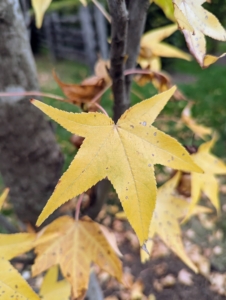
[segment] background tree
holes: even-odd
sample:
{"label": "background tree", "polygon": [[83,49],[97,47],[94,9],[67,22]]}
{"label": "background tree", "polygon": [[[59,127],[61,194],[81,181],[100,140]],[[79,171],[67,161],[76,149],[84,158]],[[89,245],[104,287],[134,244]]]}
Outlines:
{"label": "background tree", "polygon": [[[48,198],[51,194],[59,178],[61,172],[63,160],[60,149],[56,142],[51,124],[46,119],[43,115],[32,107],[29,102],[27,97],[17,96],[7,97],[0,97],[0,170],[5,185],[10,188],[10,198],[18,217],[23,221],[35,224],[37,217],[40,213]],[[38,82],[35,64],[32,55],[27,32],[19,4],[19,0],[3,0],[0,4],[0,91],[12,93],[34,90],[38,90]]]}

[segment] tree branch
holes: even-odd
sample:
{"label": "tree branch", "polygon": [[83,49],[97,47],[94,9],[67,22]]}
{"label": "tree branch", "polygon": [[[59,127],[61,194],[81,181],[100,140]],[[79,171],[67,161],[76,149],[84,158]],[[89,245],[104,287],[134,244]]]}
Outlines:
{"label": "tree branch", "polygon": [[114,121],[117,122],[117,121],[125,110],[129,107],[129,103],[127,102],[125,90],[125,84],[124,69],[126,53],[127,30],[128,24],[128,13],[126,7],[125,0],[108,0],[109,8],[112,20],[111,29],[111,50],[110,55],[111,65],[110,74],[113,82],[112,87],[113,94],[114,98]]}
{"label": "tree branch", "polygon": [[[127,7],[129,14],[128,35],[126,53],[128,56],[128,58],[126,62],[126,70],[135,68],[136,64],[137,57],[139,53],[140,47],[140,39],[144,29],[146,18],[148,8],[150,4],[150,0],[127,0]],[[130,102],[130,94],[132,79],[132,75],[130,75],[125,77],[125,85],[127,102]]]}

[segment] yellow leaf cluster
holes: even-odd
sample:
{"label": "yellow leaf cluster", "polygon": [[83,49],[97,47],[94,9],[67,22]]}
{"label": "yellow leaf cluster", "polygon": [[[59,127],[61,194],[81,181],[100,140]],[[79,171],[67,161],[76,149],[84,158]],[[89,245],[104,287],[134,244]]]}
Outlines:
{"label": "yellow leaf cluster", "polygon": [[[177,172],[175,176],[164,184],[158,190],[156,205],[153,216],[150,226],[149,233],[149,239],[150,239],[147,243],[147,248],[150,253],[153,245],[153,240],[152,240],[155,235],[159,235],[166,245],[179,256],[182,261],[190,267],[193,271],[197,272],[197,268],[189,258],[185,252],[181,236],[181,231],[179,223],[179,219],[183,218],[188,212],[190,204],[183,198],[176,193],[175,188],[177,187],[180,176],[180,172]],[[199,213],[210,212],[210,210],[204,207],[196,206],[193,214]],[[143,261],[149,259],[149,255],[143,250],[141,250],[141,256]]]}
{"label": "yellow leaf cluster", "polygon": [[192,198],[189,213],[193,213],[192,212],[201,195],[201,190],[208,197],[218,212],[220,208],[219,195],[219,185],[215,175],[219,175],[226,174],[226,166],[224,162],[209,152],[215,143],[215,137],[213,137],[212,140],[202,144],[199,148],[197,153],[193,154],[192,156],[195,162],[204,170],[204,174],[199,174],[191,173],[191,196]]}
{"label": "yellow leaf cluster", "polygon": [[179,26],[183,33],[190,51],[194,56],[200,65],[201,67],[205,68],[217,61],[221,57],[225,55],[225,53],[219,57],[214,56],[210,55],[206,55],[206,44],[205,35],[218,40],[225,41],[226,39],[226,34],[225,30],[215,16],[206,10],[200,5],[207,1],[203,0],[173,0],[174,8],[175,9],[174,14]]}
{"label": "yellow leaf cluster", "polygon": [[180,50],[175,47],[162,42],[161,41],[169,36],[177,30],[177,26],[174,24],[172,25],[164,26],[164,27],[152,30],[144,34],[141,39],[140,46],[140,53],[138,58],[138,62],[141,66],[144,69],[148,67],[153,71],[159,71],[161,68],[161,64],[160,57],[172,57],[179,58],[187,60],[191,60],[191,56],[188,54]]}
{"label": "yellow leaf cluster", "polygon": [[144,243],[148,236],[148,230],[153,211],[155,206],[156,194],[156,183],[154,173],[154,164],[160,164],[168,166],[175,169],[198,172],[203,172],[193,161],[187,152],[176,140],[155,128],[152,124],[153,122],[175,91],[175,86],[169,90],[161,94],[157,95],[130,108],[124,113],[116,124],[108,116],[98,113],[75,114],[62,111],[51,107],[38,101],[32,103],[72,133],[85,137],[85,139],[74,160],[68,169],[61,178],[52,195],[40,216],[37,223],[39,225],[57,208],[62,204],[72,198],[80,194],[98,182],[106,177],[111,181],[117,192],[129,221],[137,234],[141,245]]}

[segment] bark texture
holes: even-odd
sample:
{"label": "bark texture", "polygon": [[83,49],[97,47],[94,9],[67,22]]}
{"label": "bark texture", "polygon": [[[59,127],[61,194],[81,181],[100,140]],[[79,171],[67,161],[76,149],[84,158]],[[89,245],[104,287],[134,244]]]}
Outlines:
{"label": "bark texture", "polygon": [[[0,97],[0,169],[5,185],[10,188],[10,199],[19,218],[23,221],[34,224],[37,218],[52,192],[61,174],[63,159],[61,152],[57,144],[50,124],[45,118],[43,114],[30,104],[29,99],[18,96],[13,97]],[[0,0],[0,92],[22,92],[28,90],[38,90],[37,74],[31,51],[27,33],[19,4],[19,0]]]}
{"label": "bark texture", "polygon": [[112,80],[112,90],[114,98],[114,121],[117,122],[120,117],[129,106],[129,104],[126,98],[125,82],[124,69],[125,68],[127,36],[128,24],[128,12],[126,6],[125,0],[108,0],[109,10],[112,18],[111,27],[111,47],[110,56],[111,64],[110,73]]}
{"label": "bark texture", "polygon": [[[127,46],[126,53],[128,57],[127,59],[125,68],[126,70],[135,68],[136,66],[137,57],[139,53],[140,47],[140,40],[143,33],[146,20],[147,12],[150,5],[150,0],[127,0],[127,7],[129,14],[128,35],[127,42]],[[130,103],[130,93],[132,81],[132,75],[130,75],[125,77],[126,93],[127,102]]]}

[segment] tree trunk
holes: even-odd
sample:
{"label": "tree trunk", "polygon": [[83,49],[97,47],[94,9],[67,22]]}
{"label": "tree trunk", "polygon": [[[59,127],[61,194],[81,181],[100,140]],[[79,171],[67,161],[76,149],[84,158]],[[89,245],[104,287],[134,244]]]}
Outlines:
{"label": "tree trunk", "polygon": [[[3,178],[4,184],[10,188],[10,199],[17,215],[22,221],[34,224],[37,218],[52,192],[61,174],[63,160],[61,152],[56,142],[51,126],[42,113],[30,104],[29,99],[19,96],[11,97],[0,97],[0,171]],[[37,74],[29,43],[27,32],[21,10],[20,11],[19,0],[0,0],[0,92],[21,92],[31,90],[38,90]]]}

